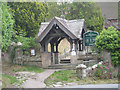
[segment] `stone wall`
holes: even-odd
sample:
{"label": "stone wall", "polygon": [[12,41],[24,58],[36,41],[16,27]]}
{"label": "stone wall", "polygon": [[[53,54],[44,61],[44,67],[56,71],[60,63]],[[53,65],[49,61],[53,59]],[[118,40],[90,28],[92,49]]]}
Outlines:
{"label": "stone wall", "polygon": [[25,65],[29,65],[33,66],[34,65],[35,66],[42,67],[42,62],[40,61],[24,61],[23,65],[24,64]]}
{"label": "stone wall", "polygon": [[101,57],[103,57],[103,59],[107,61],[111,60],[111,57],[110,52],[105,51],[101,51]]}
{"label": "stone wall", "polygon": [[110,66],[111,64],[111,57],[110,52],[105,51],[101,51],[101,53],[100,54],[104,61],[110,62],[109,63]]}
{"label": "stone wall", "polygon": [[15,57],[14,62],[15,64],[24,65],[33,65],[37,66],[42,67],[42,64],[40,55],[32,56],[24,56],[24,55],[21,57],[17,57],[17,60]]}
{"label": "stone wall", "polygon": [[1,59],[7,62],[10,62],[10,55],[7,51],[6,53],[2,53],[1,57],[2,56],[1,58],[3,58]]}

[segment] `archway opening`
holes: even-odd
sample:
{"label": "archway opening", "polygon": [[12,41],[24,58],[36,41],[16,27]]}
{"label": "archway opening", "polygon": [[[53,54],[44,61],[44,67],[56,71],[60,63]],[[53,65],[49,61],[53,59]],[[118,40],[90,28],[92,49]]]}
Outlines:
{"label": "archway opening", "polygon": [[58,46],[58,50],[60,54],[65,53],[70,51],[70,45],[69,41],[65,38],[63,39],[62,39]]}
{"label": "archway opening", "polygon": [[48,52],[51,52],[51,46],[49,42],[48,45]]}

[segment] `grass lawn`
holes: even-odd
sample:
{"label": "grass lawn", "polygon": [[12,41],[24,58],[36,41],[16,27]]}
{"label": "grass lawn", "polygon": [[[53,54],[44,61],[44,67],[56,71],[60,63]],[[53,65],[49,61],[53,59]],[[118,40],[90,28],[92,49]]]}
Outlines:
{"label": "grass lawn", "polygon": [[56,84],[58,82],[62,82],[63,84],[72,82],[76,82],[78,85],[93,84],[113,84],[118,83],[118,79],[106,79],[108,80],[104,79],[100,79],[91,77],[84,78],[86,79],[81,79],[77,78],[77,75],[75,70],[61,70],[63,71],[58,71],[54,73],[49,77],[45,80],[46,85],[48,86],[54,84]]}
{"label": "grass lawn", "polygon": [[19,83],[18,79],[16,77],[8,75],[1,74],[0,76],[2,79],[2,88],[4,88],[9,87],[6,85],[12,85],[14,83]]}
{"label": "grass lawn", "polygon": [[36,66],[21,65],[16,65],[11,63],[3,62],[2,63],[2,70],[4,74],[0,75],[0,78],[3,78],[1,79],[2,81],[2,87],[4,88],[8,88],[13,86],[13,87],[15,86],[11,85],[15,83],[16,86],[16,83],[19,87],[23,82],[24,81],[27,79],[20,81],[15,77],[14,77],[16,72],[25,71],[33,72],[38,73],[40,73],[44,71],[45,70],[41,68]]}
{"label": "grass lawn", "polygon": [[26,71],[38,73],[40,73],[44,71],[45,70],[41,68],[36,66],[31,66],[26,65],[22,66],[18,66],[17,68],[13,68],[12,70],[13,72]]}

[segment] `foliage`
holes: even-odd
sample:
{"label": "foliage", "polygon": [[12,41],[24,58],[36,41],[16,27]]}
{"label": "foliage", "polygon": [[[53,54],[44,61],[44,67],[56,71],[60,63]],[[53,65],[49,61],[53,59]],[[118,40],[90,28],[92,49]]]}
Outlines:
{"label": "foliage", "polygon": [[93,30],[99,32],[101,32],[103,28],[103,19],[102,14],[100,9],[97,5],[96,3],[92,2],[76,2],[72,3],[69,11],[70,11],[66,17],[69,19],[85,19],[87,27],[89,28],[87,29]]}
{"label": "foliage", "polygon": [[103,57],[102,55],[101,57],[101,53],[97,53],[97,59],[100,63],[100,61],[105,61]]}
{"label": "foliage", "polygon": [[65,14],[65,18],[68,19],[85,19],[87,27],[88,27],[88,29],[96,31],[101,32],[103,28],[103,19],[102,14],[100,9],[97,5],[96,3],[92,2],[74,2],[72,3],[62,3],[59,5],[56,4],[58,3],[48,3],[48,5],[49,13],[48,18],[50,18],[54,16],[58,16],[58,17],[63,14],[64,16]]}
{"label": "foliage", "polygon": [[57,2],[51,2],[47,3],[48,5],[48,12],[47,21],[51,20],[54,16],[60,17],[62,14],[66,14],[64,13],[66,12],[68,7],[68,3],[67,2],[63,3],[62,1],[59,5]]}
{"label": "foliage", "polygon": [[51,20],[54,16],[56,16],[60,17],[61,13],[59,8],[57,4],[57,2],[49,2],[48,5],[48,12],[47,21]]}
{"label": "foliage", "polygon": [[14,41],[19,42],[23,43],[22,44],[21,48],[22,48],[23,51],[27,51],[25,53],[29,52],[30,48],[35,48],[38,43],[34,40],[36,40],[36,38],[29,37],[28,39],[28,37],[16,36],[16,40]]}
{"label": "foliage", "polygon": [[13,63],[13,60],[15,56],[15,52],[16,46],[11,46],[10,49],[10,62]]}
{"label": "foliage", "polygon": [[[0,21],[2,21],[2,9],[1,6],[2,8],[2,3],[0,3]],[[2,28],[0,28],[0,46],[1,48],[2,40]],[[0,24],[0,27],[2,27],[2,24]]]}
{"label": "foliage", "polygon": [[16,30],[17,35],[25,36],[30,37],[34,37],[36,34],[36,32],[37,34],[41,24],[41,22],[45,22],[46,20],[46,18],[45,18],[47,15],[47,5],[45,3],[37,2],[8,2],[9,7],[10,6],[9,10],[12,11],[12,12],[14,15],[15,22],[14,27],[15,32]]}
{"label": "foliage", "polygon": [[106,50],[110,52],[112,57],[112,62],[115,66],[119,64],[120,62],[120,32],[115,29],[115,28],[111,26],[111,28],[110,26],[107,30],[105,29],[101,32],[99,36],[97,36],[95,44],[98,49],[102,50]]}
{"label": "foliage", "polygon": [[5,52],[8,48],[8,47],[11,42],[12,36],[14,32],[13,31],[13,26],[14,20],[12,19],[12,15],[11,15],[9,11],[8,13],[8,7],[6,3],[2,3],[2,52]]}
{"label": "foliage", "polygon": [[[117,71],[114,70],[114,68],[107,64],[109,63],[105,62],[104,61],[103,65],[99,65],[94,71],[94,76],[95,76],[101,79],[108,79],[117,78]],[[116,75],[115,76],[115,74],[116,74]]]}

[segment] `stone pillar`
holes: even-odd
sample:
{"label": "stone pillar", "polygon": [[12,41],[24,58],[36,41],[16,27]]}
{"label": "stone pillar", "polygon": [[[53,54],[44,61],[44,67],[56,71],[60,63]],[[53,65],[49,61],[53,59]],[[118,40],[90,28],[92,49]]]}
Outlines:
{"label": "stone pillar", "polygon": [[44,53],[41,53],[42,66],[44,68],[47,68],[50,64],[51,66],[51,53],[46,52],[42,52]]}
{"label": "stone pillar", "polygon": [[15,50],[15,58],[13,62],[13,63],[18,64],[23,64],[23,57],[22,59],[23,52],[21,48],[19,48],[23,45],[21,44],[23,43],[19,42],[18,41],[17,46]]}
{"label": "stone pillar", "polygon": [[86,65],[82,64],[81,64],[77,66],[76,67],[76,71],[78,78],[82,79],[86,77],[87,75],[86,69]]}

